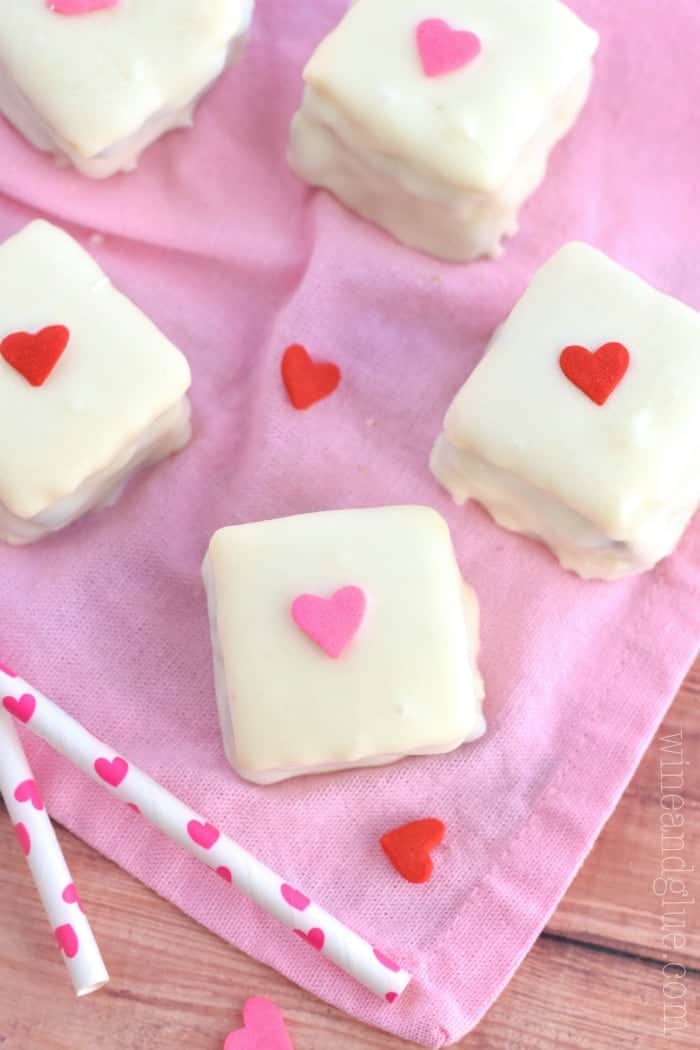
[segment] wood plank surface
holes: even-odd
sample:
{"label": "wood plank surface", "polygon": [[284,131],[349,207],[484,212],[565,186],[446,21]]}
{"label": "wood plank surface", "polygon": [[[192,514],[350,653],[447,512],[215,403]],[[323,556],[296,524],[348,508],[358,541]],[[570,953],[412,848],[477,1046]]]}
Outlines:
{"label": "wood plank surface", "polygon": [[[408,1045],[354,1022],[223,943],[66,832],[60,838],[108,962],[113,982],[100,993],[83,1001],[75,1001],[5,813],[0,811],[0,1050],[221,1050],[226,1034],[240,1024],[241,1005],[250,995],[267,994],[285,1011],[296,1050],[395,1050]],[[499,1001],[461,1046],[467,1050],[653,1050],[700,1046],[700,888],[685,910],[684,942],[664,940],[661,897],[653,891],[664,843],[661,834],[660,764],[680,739],[684,753],[683,855],[700,869],[700,665],[698,661],[615,814],[545,932]],[[664,993],[664,963],[687,966],[687,974]],[[685,1003],[685,1024],[677,1004]],[[670,998],[684,989],[682,1000]]]}

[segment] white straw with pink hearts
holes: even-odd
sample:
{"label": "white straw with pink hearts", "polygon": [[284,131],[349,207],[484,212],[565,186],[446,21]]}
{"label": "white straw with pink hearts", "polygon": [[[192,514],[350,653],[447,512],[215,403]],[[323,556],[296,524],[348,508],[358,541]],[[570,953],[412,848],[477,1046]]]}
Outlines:
{"label": "white straw with pink hearts", "polygon": [[9,676],[0,669],[0,696],[5,709],[80,769],[107,788],[118,799],[136,809],[153,825],[291,930],[311,948],[325,955],[344,971],[386,1002],[393,1003],[409,984],[412,976],[382,952],[311,901],[304,893],[289,884],[159,784],[90,733],[78,722],[21,678]]}
{"label": "white straw with pink hearts", "polygon": [[88,995],[102,987],[110,980],[90,926],[84,913],[65,859],[43,802],[39,788],[33,777],[13,720],[5,710],[0,709],[0,791],[19,842],[30,869],[40,898],[49,919],[55,940],[64,957],[77,996]]}

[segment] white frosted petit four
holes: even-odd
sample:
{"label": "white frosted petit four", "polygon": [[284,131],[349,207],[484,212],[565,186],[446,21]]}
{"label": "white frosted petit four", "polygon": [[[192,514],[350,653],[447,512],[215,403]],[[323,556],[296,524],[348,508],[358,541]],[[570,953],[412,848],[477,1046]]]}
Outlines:
{"label": "white frosted petit four", "polygon": [[499,254],[502,237],[516,233],[518,209],[543,179],[550,151],[575,123],[589,92],[598,35],[557,0],[355,0],[339,26],[322,42],[304,70],[305,98],[291,128],[290,165],[311,185],[326,188],[357,213],[385,228],[403,243],[448,260],[462,261]]}
{"label": "white frosted petit four", "polygon": [[0,246],[0,532],[0,540],[15,544],[29,543],[71,523],[92,508],[114,501],[131,473],[180,449],[190,437],[190,411],[187,396],[191,374],[185,358],[137,307],[115,289],[88,253],[62,230],[38,220]]}
{"label": "white frosted petit four", "polygon": [[482,685],[476,665],[478,642],[478,604],[473,591],[462,580],[447,525],[437,513],[425,507],[396,507],[326,512],[224,528],[213,536],[203,569],[208,595],[219,713],[227,757],[241,777],[264,785],[299,775],[389,763],[405,756],[448,752],[483,734]]}
{"label": "white frosted petit four", "polygon": [[51,152],[89,176],[100,178],[135,168],[140,152],[169,130],[190,125],[197,102],[242,48],[252,15],[253,0],[207,0],[206,4],[187,0],[10,0],[3,4],[0,20],[0,112],[36,147]]}
{"label": "white frosted petit four", "polygon": [[650,286],[588,245],[573,243],[564,247],[540,270],[510,316],[496,332],[488,350],[452,404],[432,456],[432,470],[459,503],[471,497],[484,505],[501,525],[545,541],[565,567],[585,577],[615,578],[648,570],[673,550],[700,501],[700,313]]}

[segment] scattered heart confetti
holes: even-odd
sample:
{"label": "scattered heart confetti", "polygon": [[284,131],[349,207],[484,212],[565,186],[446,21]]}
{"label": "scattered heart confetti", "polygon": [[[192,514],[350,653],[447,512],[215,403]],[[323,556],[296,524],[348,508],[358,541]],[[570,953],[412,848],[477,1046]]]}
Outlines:
{"label": "scattered heart confetti", "polygon": [[187,828],[188,834],[192,841],[203,849],[208,850],[212,848],[218,840],[220,836],[219,830],[209,823],[203,823],[193,820],[188,823]]}
{"label": "scattered heart confetti", "polygon": [[386,833],[380,840],[383,850],[398,873],[409,882],[417,884],[428,882],[433,873],[433,864],[430,853],[443,841],[446,831],[445,825],[441,821],[434,818],[424,818],[410,823]]}
{"label": "scattered heart confetti", "polygon": [[293,1045],[281,1013],[274,1003],[262,997],[248,999],[243,1008],[244,1028],[231,1033],[225,1041],[224,1050],[294,1050]]}
{"label": "scattered heart confetti", "polygon": [[15,800],[21,803],[26,802],[30,802],[35,810],[40,811],[44,809],[44,803],[37,783],[32,779],[27,779],[18,785],[14,793]]}
{"label": "scattered heart confetti", "polygon": [[28,857],[31,850],[31,837],[25,825],[20,822],[15,827],[15,833],[21,848],[25,856]]}
{"label": "scattered heart confetti", "polygon": [[364,591],[355,586],[348,586],[336,591],[329,599],[309,594],[301,595],[294,600],[291,610],[292,618],[299,628],[321,648],[331,659],[338,659],[357,634],[365,618],[367,600]]}
{"label": "scattered heart confetti", "polygon": [[479,37],[471,31],[454,29],[444,20],[437,18],[423,20],[416,28],[416,41],[424,73],[429,77],[436,77],[451,73],[463,68],[480,55],[482,47]]}
{"label": "scattered heart confetti", "polygon": [[574,385],[599,406],[604,405],[625,376],[630,363],[630,353],[622,343],[611,342],[603,345],[593,352],[582,346],[572,345],[565,348],[560,357],[560,366],[563,373]]}
{"label": "scattered heart confetti", "polygon": [[99,758],[95,761],[94,766],[96,772],[101,779],[111,787],[116,788],[123,782],[128,772],[129,768],[127,761],[120,757],[116,757],[111,761],[105,758]]}
{"label": "scattered heart confetti", "polygon": [[325,933],[319,928],[313,928],[306,933],[300,930],[294,930],[294,933],[317,951],[321,951],[325,944]]}
{"label": "scattered heart confetti", "polygon": [[34,696],[30,694],[24,694],[18,698],[8,696],[3,699],[3,705],[9,713],[23,723],[27,724],[33,715],[36,708],[36,700]]}
{"label": "scattered heart confetti", "polygon": [[290,906],[296,910],[303,912],[310,906],[311,902],[309,898],[299,891],[287,884],[281,885],[281,893],[283,898]]}
{"label": "scattered heart confetti", "polygon": [[282,359],[281,369],[283,381],[292,405],[299,410],[304,410],[333,393],[339,385],[341,378],[341,371],[337,365],[327,362],[315,362],[303,346],[296,344],[287,348]]}
{"label": "scattered heart confetti", "polygon": [[71,16],[87,14],[106,9],[113,8],[119,4],[121,0],[46,0],[46,6],[52,11],[58,14]]}
{"label": "scattered heart confetti", "polygon": [[41,387],[48,378],[64,352],[70,340],[69,330],[63,325],[53,325],[45,328],[35,334],[24,332],[15,332],[5,337],[0,345],[0,353],[7,363],[26,379],[33,387]]}
{"label": "scattered heart confetti", "polygon": [[79,943],[78,938],[71,924],[65,924],[58,927],[55,931],[55,936],[56,942],[67,958],[72,959],[77,955],[79,948]]}

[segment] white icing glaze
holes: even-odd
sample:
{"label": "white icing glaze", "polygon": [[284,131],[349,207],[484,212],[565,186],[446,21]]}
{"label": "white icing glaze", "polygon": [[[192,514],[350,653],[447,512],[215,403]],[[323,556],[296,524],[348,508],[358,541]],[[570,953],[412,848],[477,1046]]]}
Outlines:
{"label": "white icing glaze", "polygon": [[[322,42],[305,70],[306,89],[303,105],[292,126],[290,163],[305,181],[329,189],[354,210],[389,230],[403,242],[448,259],[463,260],[498,252],[500,238],[516,229],[517,209],[543,178],[550,150],[575,121],[587,97],[598,36],[557,0],[538,0],[524,5],[502,0],[357,0],[335,31]],[[417,24],[430,17],[446,20],[454,29],[469,29],[481,37],[482,54],[462,70],[435,78],[424,76],[414,38]]]}
{"label": "white icing glaze", "polygon": [[[64,324],[70,331],[70,343],[43,387],[35,388],[0,357],[0,533],[15,542],[25,542],[74,519],[80,513],[108,497],[109,490],[123,481],[125,473],[172,451],[186,440],[190,370],[184,357],[136,307],[112,286],[93,259],[69,235],[45,222],[37,221],[0,246],[0,340],[16,331],[36,332],[51,324]],[[27,524],[23,530],[16,519]]]}
{"label": "white icing glaze", "polygon": [[[429,508],[402,507],[373,510],[329,512],[221,529],[213,538],[203,568],[209,603],[218,708],[227,757],[240,776],[264,785],[298,775],[389,763],[403,756],[445,753],[486,731],[481,708],[483,686],[476,667],[478,640],[478,606],[473,591],[462,582],[446,523]],[[361,586],[369,600],[368,615],[358,636],[339,660],[331,660],[298,629],[289,612],[295,596],[309,592],[326,597],[345,585]]]}
{"label": "white icing glaze", "polygon": [[[648,569],[671,552],[700,502],[700,359],[700,315],[680,302],[660,293],[586,244],[568,244],[541,269],[505,323],[497,330],[486,354],[452,404],[432,457],[432,470],[458,502],[475,497],[506,527],[538,537],[552,548],[564,566],[584,576],[611,579]],[[629,371],[604,406],[596,405],[566,378],[558,365],[563,348],[574,343],[595,350],[606,342],[622,342],[632,355]]]}
{"label": "white icing glaze", "polygon": [[115,9],[70,19],[47,10],[44,0],[7,0],[0,23],[0,110],[36,147],[52,152],[90,177],[103,178],[135,167],[140,152],[167,131],[189,125],[198,100],[243,46],[252,15],[254,0],[210,0],[204,5],[185,0],[123,0]]}

